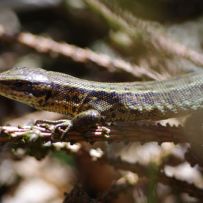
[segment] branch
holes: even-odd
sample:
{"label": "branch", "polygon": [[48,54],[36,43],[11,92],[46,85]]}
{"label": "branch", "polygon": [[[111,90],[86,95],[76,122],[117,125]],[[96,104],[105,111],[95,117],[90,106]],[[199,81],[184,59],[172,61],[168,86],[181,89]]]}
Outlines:
{"label": "branch", "polygon": [[114,27],[114,28],[121,29],[129,35],[132,39],[136,40],[142,40],[145,46],[149,46],[163,55],[168,55],[174,57],[181,57],[186,59],[192,62],[198,66],[203,66],[203,54],[199,53],[198,52],[187,47],[179,43],[174,40],[169,39],[169,37],[162,31],[160,26],[158,27],[156,23],[148,22],[132,16],[129,12],[127,13],[114,5],[110,6],[108,3],[108,7],[104,4],[107,4],[98,0],[84,0],[87,4],[99,13],[101,13]]}
{"label": "branch", "polygon": [[127,62],[121,59],[112,58],[108,56],[103,54],[99,54],[88,49],[80,48],[76,46],[65,43],[60,43],[46,37],[38,36],[33,34],[27,33],[22,32],[16,35],[9,35],[1,25],[0,27],[0,39],[6,41],[10,42],[14,42],[32,49],[40,53],[48,54],[51,56],[62,56],[72,60],[78,63],[82,63],[86,65],[89,64],[93,64],[109,72],[114,72],[119,71],[124,72],[139,78],[146,77],[150,79],[162,79],[161,74],[155,72],[155,71],[145,68],[134,65]]}
{"label": "branch", "polygon": [[181,126],[177,127],[168,125],[164,126],[153,124],[145,124],[135,123],[131,124],[127,123],[127,124],[118,123],[118,125],[110,126],[110,130],[104,126],[97,126],[97,128],[87,129],[87,132],[85,134],[81,132],[69,132],[67,136],[63,140],[60,132],[55,133],[54,129],[55,129],[56,124],[41,123],[29,126],[16,127],[12,126],[2,126],[0,129],[0,142],[18,142],[22,141],[33,142],[39,140],[43,143],[50,141],[53,142],[69,142],[73,143],[77,142],[86,141],[92,143],[100,141],[116,142],[122,141],[129,142],[137,142],[135,141],[144,142],[148,142],[155,141],[160,143],[165,142],[184,143],[186,142],[183,128]]}
{"label": "branch", "polygon": [[[175,190],[181,193],[187,193],[194,197],[201,199],[203,198],[203,188],[199,188],[194,185],[194,184],[179,180],[174,177],[169,177],[163,172],[159,172],[158,176],[157,174],[158,181],[164,184],[168,185]],[[147,166],[143,166],[138,163],[131,163],[124,161],[123,161],[120,159],[111,159],[110,158],[109,163],[117,169],[124,170],[129,170],[136,173],[140,176],[146,176],[147,172],[148,171]]]}

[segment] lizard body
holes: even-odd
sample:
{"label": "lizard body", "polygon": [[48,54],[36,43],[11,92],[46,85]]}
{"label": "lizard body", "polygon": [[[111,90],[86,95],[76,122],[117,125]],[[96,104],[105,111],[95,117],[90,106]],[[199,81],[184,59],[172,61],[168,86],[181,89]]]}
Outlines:
{"label": "lizard body", "polygon": [[73,117],[85,111],[91,110],[95,110],[101,114],[105,119],[107,121],[112,121],[157,120],[173,117],[203,108],[203,71],[186,74],[182,76],[163,81],[135,82],[111,83],[101,82],[97,82],[79,79],[72,76],[56,72],[48,71],[38,68],[14,68],[0,74],[0,95],[19,101],[39,109],[51,111],[69,115]]}

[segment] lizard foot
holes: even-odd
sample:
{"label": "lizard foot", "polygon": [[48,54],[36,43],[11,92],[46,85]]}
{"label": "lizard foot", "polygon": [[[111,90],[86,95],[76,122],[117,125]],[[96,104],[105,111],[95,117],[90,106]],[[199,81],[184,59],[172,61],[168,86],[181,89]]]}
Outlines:
{"label": "lizard foot", "polygon": [[[88,110],[83,112],[82,112],[74,117],[71,121],[67,127],[67,124],[65,123],[59,124],[59,125],[55,127],[59,128],[57,127],[63,128],[62,136],[61,139],[63,140],[67,140],[68,138],[68,134],[71,130],[72,131],[78,132],[86,138],[90,135],[88,132],[92,132],[91,129],[94,129],[95,132],[98,126],[99,125],[105,122],[103,118],[98,111],[94,110]],[[102,130],[106,132],[108,131]]]}

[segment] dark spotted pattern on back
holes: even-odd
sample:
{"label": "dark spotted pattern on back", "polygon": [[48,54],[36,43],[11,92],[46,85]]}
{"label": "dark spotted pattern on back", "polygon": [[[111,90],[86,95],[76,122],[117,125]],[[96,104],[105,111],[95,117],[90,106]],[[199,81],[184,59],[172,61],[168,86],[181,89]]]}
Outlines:
{"label": "dark spotted pattern on back", "polygon": [[[136,85],[133,89],[131,85],[123,86],[116,85],[110,84],[111,89],[107,86],[96,86],[95,83],[92,87],[87,81],[87,84],[83,84],[79,87],[75,87],[73,83],[71,87],[67,85],[62,86],[60,91],[57,90],[61,96],[57,95],[56,99],[57,98],[65,99],[65,103],[67,103],[68,108],[68,112],[71,112],[73,114],[81,112],[89,109],[93,109],[98,110],[104,117],[105,115],[107,121],[118,120],[127,120],[154,119],[158,119],[167,118],[177,114],[178,113],[184,113],[185,109],[188,111],[195,110],[198,106],[202,105],[203,97],[203,88],[202,90],[203,83],[200,87],[196,84],[192,85],[191,84],[189,89],[187,84],[178,88],[174,88],[174,82],[170,82],[173,84],[166,84],[163,82],[158,82],[154,85],[147,87],[146,85],[145,88],[139,84],[136,92]],[[198,98],[194,103],[191,98]],[[140,92],[139,88],[144,89]],[[170,91],[167,87],[171,87]],[[194,105],[191,106],[192,101]]]}

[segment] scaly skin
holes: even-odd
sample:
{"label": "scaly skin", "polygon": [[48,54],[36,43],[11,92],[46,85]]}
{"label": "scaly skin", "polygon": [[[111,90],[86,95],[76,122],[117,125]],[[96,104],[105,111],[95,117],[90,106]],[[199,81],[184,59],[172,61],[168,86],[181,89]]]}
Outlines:
{"label": "scaly skin", "polygon": [[73,117],[82,112],[89,110],[94,110],[92,114],[97,115],[97,112],[105,118],[105,121],[114,121],[119,120],[123,121],[144,120],[158,120],[185,114],[203,108],[203,71],[187,74],[183,76],[164,81],[140,82],[118,83],[106,83],[83,80],[64,74],[36,68],[14,68],[0,74],[0,95],[25,103],[39,109],[51,111],[69,115]]}

